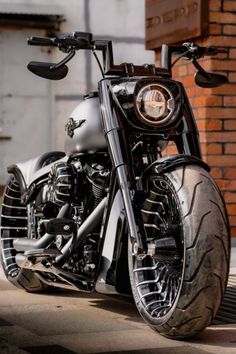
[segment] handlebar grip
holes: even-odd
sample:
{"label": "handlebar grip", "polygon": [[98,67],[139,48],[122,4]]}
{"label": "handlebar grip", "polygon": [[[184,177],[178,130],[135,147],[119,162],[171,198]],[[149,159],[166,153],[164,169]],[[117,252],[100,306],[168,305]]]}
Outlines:
{"label": "handlebar grip", "polygon": [[28,45],[41,46],[53,46],[55,45],[53,40],[52,38],[44,37],[36,37],[32,36],[27,39],[27,43]]}

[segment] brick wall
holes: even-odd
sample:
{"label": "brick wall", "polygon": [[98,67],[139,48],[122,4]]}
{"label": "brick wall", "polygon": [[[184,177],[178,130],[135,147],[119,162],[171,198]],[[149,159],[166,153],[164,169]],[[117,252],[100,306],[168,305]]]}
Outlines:
{"label": "brick wall", "polygon": [[[204,38],[198,38],[194,40],[197,44],[205,46],[223,46],[229,48],[229,54],[223,54],[217,57],[205,58],[201,60],[202,66],[207,70],[227,74],[230,83],[214,89],[204,89],[195,85],[194,80],[194,74],[196,70],[191,64],[182,60],[176,65],[173,71],[174,78],[184,83],[188,93],[200,134],[200,138],[204,160],[211,166],[211,172],[222,192],[226,202],[231,228],[231,235],[236,237],[236,1],[214,0],[209,0],[209,25],[208,36]],[[159,56],[159,52],[157,52],[157,63]],[[173,152],[173,148],[170,148],[170,152]]]}

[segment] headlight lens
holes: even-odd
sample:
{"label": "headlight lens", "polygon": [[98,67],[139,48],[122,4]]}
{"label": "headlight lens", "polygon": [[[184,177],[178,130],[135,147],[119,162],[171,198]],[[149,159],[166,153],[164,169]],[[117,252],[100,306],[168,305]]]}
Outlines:
{"label": "headlight lens", "polygon": [[160,84],[149,84],[142,87],[138,92],[135,99],[135,107],[137,111],[138,115],[142,122],[152,126],[156,126],[157,127],[161,125],[165,125],[165,123],[169,121],[175,108],[175,103],[174,98],[170,90],[166,87]]}

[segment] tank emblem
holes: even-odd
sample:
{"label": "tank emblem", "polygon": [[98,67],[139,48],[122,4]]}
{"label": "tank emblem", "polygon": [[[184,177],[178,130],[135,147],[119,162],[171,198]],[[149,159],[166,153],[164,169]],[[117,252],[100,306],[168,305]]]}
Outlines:
{"label": "tank emblem", "polygon": [[75,121],[71,116],[68,120],[67,124],[65,125],[65,129],[67,133],[68,136],[72,138],[74,135],[74,131],[77,127],[78,128],[84,124],[86,120],[84,119],[76,121]]}

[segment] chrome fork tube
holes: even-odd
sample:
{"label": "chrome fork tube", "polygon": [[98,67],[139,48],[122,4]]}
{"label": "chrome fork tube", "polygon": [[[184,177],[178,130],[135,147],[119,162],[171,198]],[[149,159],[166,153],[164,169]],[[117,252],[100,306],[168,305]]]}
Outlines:
{"label": "chrome fork tube", "polygon": [[116,170],[119,185],[123,201],[127,219],[130,235],[134,242],[132,242],[134,246],[133,249],[134,253],[140,256],[140,257],[146,255],[147,249],[146,241],[144,235],[140,231],[140,227],[137,215],[135,215],[133,206],[134,192],[130,187],[130,183],[128,179],[128,175],[127,162],[125,162],[122,152],[119,134],[120,129],[116,114],[111,92],[112,88],[108,79],[104,79],[99,84],[100,102],[101,106],[102,120],[105,134],[107,139],[113,166]]}

